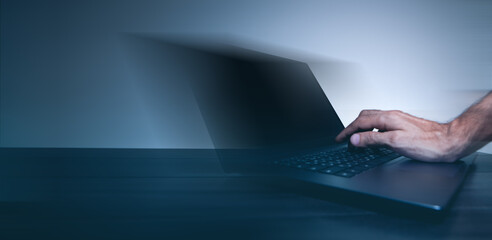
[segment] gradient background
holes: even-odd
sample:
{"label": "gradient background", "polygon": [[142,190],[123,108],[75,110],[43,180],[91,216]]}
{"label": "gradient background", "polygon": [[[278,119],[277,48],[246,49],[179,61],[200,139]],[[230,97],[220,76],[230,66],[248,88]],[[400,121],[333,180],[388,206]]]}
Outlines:
{"label": "gradient background", "polygon": [[[345,125],[354,119],[360,110],[366,108],[399,109],[421,117],[443,122],[453,119],[492,88],[492,2],[475,0],[447,1],[270,1],[259,0],[239,1],[212,0],[178,1],[100,1],[43,1],[1,0],[0,117],[0,147],[81,147],[122,148],[210,148],[212,145],[197,108],[186,88],[166,78],[172,78],[172,63],[166,66],[156,65],[160,57],[151,47],[128,43],[127,34],[187,34],[212,36],[237,40],[264,51],[301,59],[307,56],[330,60],[339,64],[325,64],[321,61],[311,64],[312,69]],[[491,144],[481,150],[492,153]]]}

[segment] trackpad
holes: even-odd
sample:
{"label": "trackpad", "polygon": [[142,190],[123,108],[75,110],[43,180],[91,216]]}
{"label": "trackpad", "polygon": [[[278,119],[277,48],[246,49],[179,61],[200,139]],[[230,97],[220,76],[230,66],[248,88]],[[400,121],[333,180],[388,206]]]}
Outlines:
{"label": "trackpad", "polygon": [[392,171],[402,172],[415,174],[422,177],[427,176],[439,176],[454,177],[466,168],[466,164],[462,161],[458,161],[453,163],[431,163],[418,161],[407,158],[401,161],[400,161],[392,166]]}
{"label": "trackpad", "polygon": [[403,157],[398,160],[394,161],[368,172],[368,174],[361,177],[358,187],[366,191],[384,196],[412,202],[439,204],[445,204],[459,185],[462,180],[468,165],[462,161],[458,161],[454,163],[430,163],[413,160]]}

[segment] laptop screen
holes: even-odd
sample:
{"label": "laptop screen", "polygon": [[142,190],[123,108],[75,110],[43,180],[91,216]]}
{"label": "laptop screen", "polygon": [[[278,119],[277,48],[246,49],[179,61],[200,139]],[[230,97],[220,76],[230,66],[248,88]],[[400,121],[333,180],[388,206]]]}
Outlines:
{"label": "laptop screen", "polygon": [[238,148],[242,149],[275,148],[279,147],[300,148],[326,146],[334,143],[334,138],[344,127],[307,64],[302,62],[292,60],[235,47],[207,47],[195,45],[171,43],[160,41],[165,54],[173,60],[176,79],[180,81],[187,81],[192,89],[202,116],[215,148],[222,149]]}

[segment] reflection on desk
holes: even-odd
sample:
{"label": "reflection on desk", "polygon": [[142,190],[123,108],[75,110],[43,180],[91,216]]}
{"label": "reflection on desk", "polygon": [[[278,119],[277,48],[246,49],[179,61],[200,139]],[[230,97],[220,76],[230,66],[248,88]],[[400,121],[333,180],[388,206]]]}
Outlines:
{"label": "reflection on desk", "polygon": [[233,176],[222,172],[212,150],[159,150],[73,149],[0,149],[0,239],[144,239],[149,238],[210,239],[362,239],[490,239],[492,232],[490,221],[492,217],[492,155],[480,154],[476,160],[476,168],[469,176],[448,215],[440,222],[430,222],[385,214],[327,199],[323,199],[284,187],[280,188],[263,182],[261,178]]}

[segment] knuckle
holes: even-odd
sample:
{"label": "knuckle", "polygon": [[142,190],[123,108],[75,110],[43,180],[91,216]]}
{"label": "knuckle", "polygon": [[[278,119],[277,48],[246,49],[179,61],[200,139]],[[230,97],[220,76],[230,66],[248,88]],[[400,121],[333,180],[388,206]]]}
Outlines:
{"label": "knuckle", "polygon": [[365,144],[370,144],[372,141],[373,140],[371,135],[369,134],[361,134],[361,141]]}
{"label": "knuckle", "polygon": [[405,117],[403,116],[407,115],[406,113],[400,110],[394,110],[394,115],[400,118]]}
{"label": "knuckle", "polygon": [[403,111],[399,110],[393,110],[393,113],[399,115],[403,114]]}
{"label": "knuckle", "polygon": [[386,115],[387,117],[386,121],[396,121],[397,119],[401,119],[401,117],[402,117],[404,113],[402,111],[398,110],[390,110],[392,111],[388,111]]}
{"label": "knuckle", "polygon": [[390,115],[389,116],[388,112],[386,112],[384,113],[380,115],[379,115],[377,120],[379,121],[380,125],[384,125],[389,121]]}
{"label": "knuckle", "polygon": [[377,137],[376,133],[374,134],[368,134],[369,143],[372,145],[376,145],[380,144]]}
{"label": "knuckle", "polygon": [[387,142],[386,144],[392,147],[394,147],[398,146],[399,141],[400,137],[398,133],[396,132],[388,132],[387,134],[388,138],[387,136]]}
{"label": "knuckle", "polygon": [[362,142],[364,146],[369,146],[378,144],[378,142],[374,134],[370,133],[366,133],[366,134],[361,135],[361,142]]}
{"label": "knuckle", "polygon": [[390,110],[392,111],[388,111],[388,114],[391,116],[396,116],[400,114],[400,111],[398,110]]}

